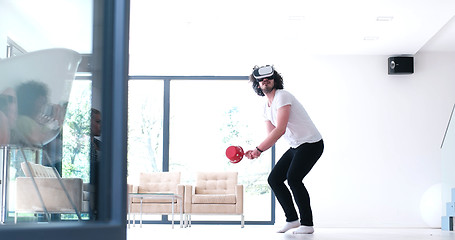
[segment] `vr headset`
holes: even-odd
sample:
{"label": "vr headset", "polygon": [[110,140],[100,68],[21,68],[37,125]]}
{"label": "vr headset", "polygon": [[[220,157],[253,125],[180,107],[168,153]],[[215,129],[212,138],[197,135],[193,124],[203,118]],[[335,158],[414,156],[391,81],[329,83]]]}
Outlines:
{"label": "vr headset", "polygon": [[254,76],[256,80],[261,79],[265,78],[270,77],[274,74],[274,70],[273,66],[267,65],[268,66],[258,67],[260,68],[255,68],[253,72],[253,76]]}

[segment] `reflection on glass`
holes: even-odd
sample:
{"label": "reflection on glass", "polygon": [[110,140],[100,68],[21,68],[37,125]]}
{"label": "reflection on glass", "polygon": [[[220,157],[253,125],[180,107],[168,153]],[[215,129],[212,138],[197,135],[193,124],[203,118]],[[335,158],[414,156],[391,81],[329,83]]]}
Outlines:
{"label": "reflection on glass", "polygon": [[[23,163],[29,162],[34,163],[41,162],[42,151],[38,148],[19,147],[3,145],[0,149],[0,160],[2,164],[1,179],[2,185],[2,193],[9,193],[7,194],[2,194],[1,222],[4,223],[8,222],[8,218],[14,217],[15,222],[17,219],[18,210],[25,210],[25,206],[22,206],[24,201],[27,200],[27,196],[23,196],[20,192],[24,188],[21,186],[19,187],[20,191],[17,191],[17,185],[22,185],[16,181],[24,180],[26,175],[30,176],[30,171]],[[27,189],[34,194],[34,189]]]}
{"label": "reflection on glass", "polygon": [[[90,56],[92,38],[92,1],[27,1],[4,1],[0,10],[0,22],[9,22],[0,31],[0,36],[5,36],[5,42],[0,42],[1,47],[0,56],[0,184],[1,203],[0,224],[40,222],[58,222],[68,220],[88,220],[94,218],[94,186],[91,176],[90,155],[90,111],[92,100],[92,81],[85,81],[86,84],[75,84],[75,78],[82,60],[83,53]],[[86,95],[79,94],[80,99],[71,98],[82,88]],[[16,54],[15,49],[21,49],[20,54]]]}
{"label": "reflection on glass", "polygon": [[12,144],[26,146],[36,146],[40,147],[47,144],[54,139],[60,133],[72,84],[76,70],[80,61],[80,56],[77,52],[66,49],[48,49],[34,52],[0,61],[0,77],[3,81],[0,82],[1,95],[3,100],[3,116],[7,116],[4,126],[8,126],[9,130],[9,138],[6,144]]}
{"label": "reflection on glass", "polygon": [[[2,201],[2,219],[7,222],[10,211],[14,211],[14,221],[17,222],[17,216],[21,213],[43,213],[47,222],[51,220],[50,213],[74,213],[81,220],[82,201],[74,193],[78,191],[82,197],[82,180],[75,185],[62,177],[55,167],[61,164],[61,159],[54,154],[50,155],[46,149],[54,140],[54,145],[58,143],[63,124],[65,114],[73,79],[81,57],[77,52],[67,49],[50,49],[28,53],[23,55],[0,61],[0,78],[4,80],[1,86],[3,90],[2,96],[7,99],[3,114],[7,117],[3,128],[7,127],[7,138],[3,137],[4,154],[2,160],[3,170],[2,193],[4,201]],[[35,161],[36,158],[28,158],[24,149],[35,148],[42,156],[39,162]],[[13,186],[16,176],[9,175],[10,169],[14,172],[20,172],[24,173],[24,178],[17,178],[15,190]],[[15,150],[19,152],[15,154],[10,153]],[[12,194],[14,189],[17,195]],[[80,185],[80,189],[76,186]]]}

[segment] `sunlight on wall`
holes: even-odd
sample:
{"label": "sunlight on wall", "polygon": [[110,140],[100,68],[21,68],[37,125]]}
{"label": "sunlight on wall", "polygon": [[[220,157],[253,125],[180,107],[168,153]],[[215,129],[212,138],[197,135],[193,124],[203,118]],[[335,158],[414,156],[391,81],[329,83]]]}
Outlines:
{"label": "sunlight on wall", "polygon": [[420,203],[420,210],[423,220],[427,223],[429,227],[440,227],[441,221],[440,223],[440,218],[443,214],[442,215],[441,198],[441,184],[435,184],[426,190],[424,194],[422,195]]}

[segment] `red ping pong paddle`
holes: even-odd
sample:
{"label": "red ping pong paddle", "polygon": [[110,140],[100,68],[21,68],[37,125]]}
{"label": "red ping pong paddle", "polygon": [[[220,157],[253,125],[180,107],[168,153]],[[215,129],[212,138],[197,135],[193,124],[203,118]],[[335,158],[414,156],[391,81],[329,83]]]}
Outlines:
{"label": "red ping pong paddle", "polygon": [[241,161],[244,155],[244,152],[242,147],[238,146],[229,146],[226,150],[226,155],[228,159],[229,159],[231,163],[237,163]]}

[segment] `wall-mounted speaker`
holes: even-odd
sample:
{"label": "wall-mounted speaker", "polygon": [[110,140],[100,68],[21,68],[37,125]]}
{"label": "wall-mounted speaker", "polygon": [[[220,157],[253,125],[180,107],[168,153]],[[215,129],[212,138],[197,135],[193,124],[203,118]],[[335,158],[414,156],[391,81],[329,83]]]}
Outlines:
{"label": "wall-mounted speaker", "polygon": [[389,57],[388,60],[388,73],[389,75],[402,74],[410,74],[414,73],[414,61],[413,57]]}

